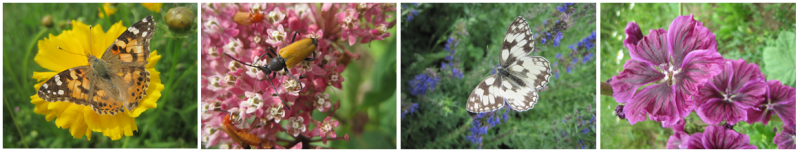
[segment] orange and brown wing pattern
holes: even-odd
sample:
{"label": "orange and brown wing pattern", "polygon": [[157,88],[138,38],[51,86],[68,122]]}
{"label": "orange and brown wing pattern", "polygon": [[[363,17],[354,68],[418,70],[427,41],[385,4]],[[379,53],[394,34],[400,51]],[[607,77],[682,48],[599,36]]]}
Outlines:
{"label": "orange and brown wing pattern", "polygon": [[124,85],[129,85],[124,89],[128,91],[125,95],[127,98],[124,103],[125,107],[129,110],[133,110],[135,108],[139,105],[139,101],[143,99],[147,95],[146,91],[149,87],[150,79],[150,73],[143,68],[133,67],[123,67],[122,69],[123,77]]}
{"label": "orange and brown wing pattern", "polygon": [[155,31],[155,23],[152,16],[149,16],[132,25],[115,40],[109,47],[103,55],[102,59],[113,64],[120,62],[124,64],[131,64],[144,66],[147,62],[150,52],[149,45],[150,47],[150,39],[152,38]]}
{"label": "orange and brown wing pattern", "polygon": [[80,105],[89,105],[89,93],[94,87],[87,77],[87,72],[92,69],[88,66],[81,66],[73,68],[61,72],[51,78],[42,85],[38,90],[38,97],[49,102],[55,102],[59,101],[66,102],[71,102]]}
{"label": "orange and brown wing pattern", "polygon": [[113,115],[124,112],[122,104],[124,104],[120,100],[116,100],[113,96],[110,91],[101,88],[97,85],[94,85],[94,90],[92,92],[90,105],[95,112],[102,115],[105,114]]}

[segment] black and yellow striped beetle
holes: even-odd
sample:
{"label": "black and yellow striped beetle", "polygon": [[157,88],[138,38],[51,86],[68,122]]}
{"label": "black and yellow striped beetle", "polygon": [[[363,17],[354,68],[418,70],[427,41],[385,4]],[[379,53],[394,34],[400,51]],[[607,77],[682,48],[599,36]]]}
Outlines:
{"label": "black and yellow striped beetle", "polygon": [[[257,58],[257,60],[261,59],[265,55],[269,56],[271,59],[268,65],[265,66],[248,64],[234,58],[226,53],[222,52],[233,60],[245,65],[256,68],[268,74],[267,77],[276,93],[282,101],[282,103],[288,110],[292,109],[286,104],[284,99],[277,94],[277,90],[272,83],[269,75],[271,74],[273,79],[278,71],[283,70],[288,73],[290,77],[300,83],[298,79],[294,78],[289,72],[288,68],[293,68],[299,63],[303,61],[314,61],[316,57],[315,51],[319,41],[315,38],[307,38],[294,42],[295,37],[297,36],[298,32],[295,32],[292,38],[292,43],[282,48],[278,53],[273,53],[276,51],[271,47],[267,47],[270,51],[263,54]],[[314,55],[311,59],[306,57],[310,54]],[[270,53],[277,55],[274,58]],[[302,83],[301,88],[302,90]]]}

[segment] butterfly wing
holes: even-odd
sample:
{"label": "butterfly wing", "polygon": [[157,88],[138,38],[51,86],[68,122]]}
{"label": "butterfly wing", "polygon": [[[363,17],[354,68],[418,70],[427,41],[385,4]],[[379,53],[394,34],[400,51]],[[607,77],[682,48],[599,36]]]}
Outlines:
{"label": "butterfly wing", "polygon": [[508,66],[507,70],[510,78],[514,80],[504,80],[502,85],[506,100],[512,108],[518,111],[523,111],[531,109],[537,103],[538,95],[537,91],[541,89],[549,82],[550,73],[550,64],[548,60],[543,57],[536,56],[532,57],[528,56],[521,57],[515,62]]}
{"label": "butterfly wing", "polygon": [[495,75],[491,75],[480,82],[476,88],[472,92],[468,99],[467,106],[467,110],[474,113],[479,113],[490,112],[498,109],[503,107],[504,105],[503,97],[504,93],[500,86],[502,81],[496,74]]}
{"label": "butterfly wing", "polygon": [[124,107],[131,111],[137,107],[140,100],[146,96],[146,91],[149,87],[150,73],[145,69],[150,52],[150,40],[153,36],[155,32],[155,23],[152,16],[148,16],[131,26],[124,32],[111,44],[102,57],[104,61],[108,63],[117,72],[114,74],[121,74],[118,80],[112,80],[112,85],[106,88],[117,88],[116,92],[121,93],[115,96],[120,96],[119,100],[124,102]]}
{"label": "butterfly wing", "polygon": [[528,24],[524,18],[518,17],[509,27],[505,36],[503,43],[501,47],[501,55],[500,60],[502,67],[508,67],[512,63],[516,61],[519,57],[523,57],[529,55],[534,49],[533,33],[532,34]]}
{"label": "butterfly wing", "polygon": [[115,40],[103,54],[102,59],[107,62],[114,64],[120,62],[125,65],[144,66],[147,62],[150,52],[150,41],[155,31],[155,23],[153,20],[152,16],[149,16],[132,25]]}
{"label": "butterfly wing", "polygon": [[62,71],[46,81],[38,90],[38,97],[49,102],[57,102],[57,101],[74,103],[80,105],[89,105],[89,92],[92,90],[93,86],[86,76],[87,72],[90,70],[89,66],[81,66]]}

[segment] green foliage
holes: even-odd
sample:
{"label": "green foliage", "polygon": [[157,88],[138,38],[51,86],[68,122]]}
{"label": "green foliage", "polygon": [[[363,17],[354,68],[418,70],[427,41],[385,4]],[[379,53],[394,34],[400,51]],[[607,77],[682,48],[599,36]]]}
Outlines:
{"label": "green foliage", "polygon": [[[623,70],[623,66],[630,58],[628,49],[624,47],[622,41],[626,37],[624,31],[628,22],[637,22],[646,36],[650,29],[664,28],[667,32],[671,21],[680,14],[685,15],[694,14],[696,19],[715,34],[719,51],[725,59],[742,59],[759,65],[762,71],[770,78],[769,72],[772,67],[767,64],[771,60],[766,60],[768,46],[772,46],[768,40],[775,39],[780,31],[795,29],[795,4],[733,4],[727,3],[705,4],[684,4],[670,3],[666,4],[642,3],[604,3],[601,7],[601,44],[600,60],[601,70],[600,75],[601,81],[606,81]],[[659,122],[651,121],[641,121],[632,126],[628,121],[619,119],[615,114],[614,110],[618,104],[613,97],[603,95],[601,99],[600,111],[602,118],[601,149],[639,149],[666,148],[666,142],[673,133],[669,128],[663,128]],[[747,134],[751,139],[751,144],[756,145],[760,148],[777,148],[772,139],[775,133],[772,129],[780,124],[771,123],[767,126],[760,124],[749,125],[745,122],[740,122],[733,127],[739,132]],[[697,132],[702,132],[706,125],[696,114],[692,113],[686,119],[686,132],[690,134]],[[791,69],[792,84],[794,80],[794,52],[789,57],[789,50],[781,50],[783,58],[791,58],[791,63],[783,63],[777,68],[782,70]],[[794,50],[794,33],[791,41],[783,40],[787,46],[791,43],[791,49]],[[780,123],[778,116],[774,116],[771,120]],[[679,7],[683,10],[679,14]]]}
{"label": "green foliage", "polygon": [[[396,51],[397,40],[394,35],[382,41],[378,40],[372,42],[368,45],[364,44],[351,47],[347,50],[366,52],[368,56],[362,55],[361,59],[352,61],[342,74],[344,81],[342,85],[342,91],[331,86],[325,93],[330,94],[330,100],[340,100],[341,107],[336,111],[334,117],[340,121],[340,126],[334,129],[338,136],[346,134],[350,135],[350,141],[329,141],[328,143],[332,148],[351,149],[358,148],[381,149],[396,149],[398,143],[396,139],[397,127],[396,117],[397,113],[396,71]],[[322,121],[328,114],[316,113],[312,118]],[[396,32],[396,26],[386,31],[391,32]],[[319,141],[316,146],[323,146]]]}
{"label": "green foliage", "polygon": [[[584,64],[579,57],[576,64],[571,64],[569,45],[575,44],[595,31],[595,4],[577,4],[572,7],[576,10],[571,17],[572,28],[562,31],[564,35],[561,45],[554,47],[551,41],[545,44],[535,43],[535,56],[542,56],[550,60],[553,71],[561,71],[560,77],[551,76],[546,88],[539,92],[538,104],[531,110],[522,112],[510,111],[508,120],[489,129],[487,134],[483,136],[482,145],[476,145],[465,138],[470,132],[475,114],[469,113],[466,109],[467,98],[480,81],[489,75],[499,62],[500,46],[510,23],[518,16],[525,18],[534,33],[541,32],[543,27],[542,20],[549,19],[550,24],[559,19],[552,16],[561,14],[556,8],[559,4],[424,4],[402,4],[403,19],[402,28],[401,80],[402,106],[401,134],[402,148],[446,148],[450,149],[469,148],[518,148],[522,149],[541,148],[582,148],[581,143],[588,149],[595,149],[595,129],[593,125],[595,97],[595,64],[592,59]],[[409,81],[413,80],[415,75],[430,72],[441,79],[435,87],[422,96],[411,95]],[[454,39],[452,46],[455,53],[452,67],[441,68],[442,64],[450,63],[445,58],[451,54],[444,49],[447,39]],[[456,68],[463,72],[463,79],[455,76],[451,68]],[[595,48],[587,51],[573,55],[577,57],[594,52]],[[412,103],[418,104],[418,108],[414,112],[408,113]],[[565,70],[567,65],[573,66],[569,73]],[[556,54],[562,54],[561,59],[554,58]],[[415,10],[418,14],[409,20]]]}
{"label": "green foliage", "polygon": [[[175,148],[197,148],[197,142],[197,39],[196,35],[174,39],[161,37],[162,34],[167,33],[168,29],[159,29],[152,39],[150,48],[157,51],[162,57],[155,66],[161,74],[161,80],[165,87],[158,102],[158,107],[144,112],[136,120],[139,131],[134,131],[133,135],[114,141],[97,132],[92,132],[92,141],[85,138],[74,139],[70,134],[68,129],[59,128],[54,124],[56,120],[46,121],[44,115],[34,113],[30,98],[36,91],[32,86],[37,83],[31,76],[34,71],[48,71],[32,61],[37,52],[37,41],[45,38],[48,34],[57,35],[72,28],[68,21],[77,20],[90,25],[102,25],[105,32],[113,24],[120,21],[126,27],[147,16],[152,15],[157,23],[164,23],[163,18],[138,4],[117,4],[118,12],[104,18],[98,18],[98,9],[104,4],[29,4],[3,4],[4,12],[17,14],[4,17],[3,42],[4,65],[3,128],[3,148]],[[52,15],[54,24],[51,28],[40,25],[40,20],[47,15]],[[196,8],[196,4],[177,4],[175,5]]]}
{"label": "green foliage", "polygon": [[781,31],[777,39],[768,41],[767,43],[767,47],[764,48],[763,53],[765,67],[762,69],[768,80],[775,79],[781,81],[785,85],[795,87],[796,68],[795,66],[796,62],[795,58],[796,54],[795,33],[787,31]]}

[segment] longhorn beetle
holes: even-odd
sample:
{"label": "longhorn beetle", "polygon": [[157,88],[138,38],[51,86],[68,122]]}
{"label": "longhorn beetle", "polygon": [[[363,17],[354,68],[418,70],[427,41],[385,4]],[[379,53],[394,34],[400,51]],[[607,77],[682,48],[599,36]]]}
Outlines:
{"label": "longhorn beetle", "polygon": [[[319,41],[315,38],[307,38],[294,42],[295,37],[297,36],[298,32],[295,32],[292,38],[293,43],[286,46],[276,53],[272,47],[267,48],[272,52],[267,52],[263,54],[256,59],[257,60],[261,59],[265,55],[269,56],[271,59],[268,65],[265,66],[248,64],[234,58],[228,54],[223,52],[226,55],[233,60],[245,65],[256,68],[268,74],[267,77],[269,81],[276,93],[282,101],[282,104],[290,110],[292,109],[286,104],[284,99],[277,93],[277,89],[275,87],[272,83],[269,74],[271,74],[273,79],[277,73],[276,71],[284,70],[293,79],[300,83],[298,79],[294,78],[289,71],[288,68],[292,68],[302,61],[314,61],[316,57],[315,51]],[[307,58],[308,54],[313,54],[313,58]],[[268,53],[273,53],[277,56],[274,57]],[[300,84],[302,89],[302,84]]]}

